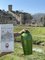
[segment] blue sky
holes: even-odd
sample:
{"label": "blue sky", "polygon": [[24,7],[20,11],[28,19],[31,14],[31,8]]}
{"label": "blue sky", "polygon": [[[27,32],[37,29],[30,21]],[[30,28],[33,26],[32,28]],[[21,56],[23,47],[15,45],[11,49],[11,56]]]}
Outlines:
{"label": "blue sky", "polygon": [[37,13],[45,13],[45,0],[0,0],[0,9],[3,9],[8,10],[8,5],[11,4],[13,5],[13,10],[17,10],[27,12],[32,14]]}

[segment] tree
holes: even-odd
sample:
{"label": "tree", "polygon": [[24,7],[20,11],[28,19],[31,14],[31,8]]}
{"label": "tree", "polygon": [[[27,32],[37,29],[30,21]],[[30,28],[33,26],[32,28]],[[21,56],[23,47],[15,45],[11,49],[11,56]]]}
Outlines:
{"label": "tree", "polygon": [[40,18],[41,22],[43,21],[43,17]]}
{"label": "tree", "polygon": [[44,28],[45,26],[45,15],[44,17]]}
{"label": "tree", "polygon": [[24,21],[23,21],[25,25],[26,21],[29,22],[30,19],[30,22],[33,18],[31,14],[25,13],[24,14]]}

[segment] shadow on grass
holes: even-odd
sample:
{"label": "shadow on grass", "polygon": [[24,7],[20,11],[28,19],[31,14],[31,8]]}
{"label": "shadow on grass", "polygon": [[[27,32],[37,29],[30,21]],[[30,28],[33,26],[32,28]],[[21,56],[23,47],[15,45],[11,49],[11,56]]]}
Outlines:
{"label": "shadow on grass", "polygon": [[13,53],[14,52],[3,52],[0,54],[0,58],[1,57],[5,55]]}

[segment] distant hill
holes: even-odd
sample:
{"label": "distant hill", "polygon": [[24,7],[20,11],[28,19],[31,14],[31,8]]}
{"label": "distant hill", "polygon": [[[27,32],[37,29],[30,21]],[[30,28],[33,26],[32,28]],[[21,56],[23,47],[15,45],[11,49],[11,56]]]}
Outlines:
{"label": "distant hill", "polygon": [[45,13],[37,13],[33,15],[32,15],[34,19],[37,19],[35,20],[42,18],[40,17],[44,17],[45,15]]}
{"label": "distant hill", "polygon": [[37,13],[31,16],[33,17],[32,21],[33,23],[31,24],[37,24],[37,26],[44,26],[45,22],[45,13]]}

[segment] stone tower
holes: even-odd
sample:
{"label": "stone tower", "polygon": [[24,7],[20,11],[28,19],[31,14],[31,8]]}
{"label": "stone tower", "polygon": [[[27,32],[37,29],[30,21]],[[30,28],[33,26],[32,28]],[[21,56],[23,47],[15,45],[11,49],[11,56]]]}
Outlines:
{"label": "stone tower", "polygon": [[12,5],[8,5],[8,11],[12,11]]}

